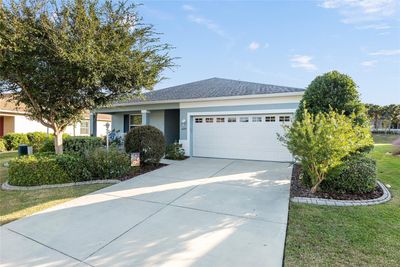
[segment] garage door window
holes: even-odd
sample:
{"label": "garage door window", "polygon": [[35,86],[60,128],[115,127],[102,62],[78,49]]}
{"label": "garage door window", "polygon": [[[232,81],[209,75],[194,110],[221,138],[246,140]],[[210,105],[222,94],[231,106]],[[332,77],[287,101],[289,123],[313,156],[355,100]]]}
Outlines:
{"label": "garage door window", "polygon": [[225,118],[216,118],[216,122],[219,123],[224,123],[225,122]]}
{"label": "garage door window", "polygon": [[279,116],[279,121],[282,122],[290,122],[290,116]]}
{"label": "garage door window", "polygon": [[202,123],[203,121],[203,119],[201,118],[195,118],[195,123]]}
{"label": "garage door window", "polygon": [[205,121],[207,123],[213,123],[214,119],[213,121],[213,118],[206,118]]}
{"label": "garage door window", "polygon": [[262,117],[252,117],[252,122],[262,122]]}
{"label": "garage door window", "polygon": [[236,117],[229,117],[228,119],[228,123],[231,123],[236,122]]}
{"label": "garage door window", "polygon": [[265,122],[275,122],[275,116],[266,116],[265,118]]}
{"label": "garage door window", "polygon": [[240,122],[249,122],[249,117],[240,117]]}

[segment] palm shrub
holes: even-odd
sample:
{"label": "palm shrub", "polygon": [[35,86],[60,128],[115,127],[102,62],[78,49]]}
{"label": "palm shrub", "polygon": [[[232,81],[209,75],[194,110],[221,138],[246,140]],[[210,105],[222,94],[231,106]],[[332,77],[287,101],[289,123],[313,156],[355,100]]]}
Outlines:
{"label": "palm shrub", "polygon": [[285,132],[284,136],[280,136],[280,140],[287,146],[289,150],[301,164],[302,168],[310,178],[311,188],[311,192],[315,193],[318,189],[320,184],[324,181],[329,171],[333,168],[341,164],[344,158],[362,148],[374,144],[368,127],[353,124],[355,115],[347,116],[342,113],[337,113],[331,109],[328,113],[318,113],[315,115],[310,114],[305,107],[303,110],[302,120],[297,120],[290,126],[285,126]]}
{"label": "palm shrub", "polygon": [[128,153],[139,152],[141,161],[142,163],[158,165],[165,152],[165,139],[161,131],[155,127],[148,125],[142,126],[133,128],[126,134],[124,143],[126,152]]}

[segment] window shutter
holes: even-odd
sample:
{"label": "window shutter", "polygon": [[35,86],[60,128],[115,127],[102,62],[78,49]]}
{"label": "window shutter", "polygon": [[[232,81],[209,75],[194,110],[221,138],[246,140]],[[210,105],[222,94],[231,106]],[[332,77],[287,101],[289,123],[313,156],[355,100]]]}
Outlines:
{"label": "window shutter", "polygon": [[125,114],[124,117],[124,123],[123,132],[126,133],[129,131],[129,114]]}

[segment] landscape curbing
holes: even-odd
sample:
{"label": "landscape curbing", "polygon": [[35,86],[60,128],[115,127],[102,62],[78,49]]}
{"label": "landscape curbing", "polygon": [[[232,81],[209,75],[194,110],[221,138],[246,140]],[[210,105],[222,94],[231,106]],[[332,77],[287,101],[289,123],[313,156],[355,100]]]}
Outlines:
{"label": "landscape curbing", "polygon": [[391,198],[391,194],[390,192],[385,185],[378,181],[377,182],[377,183],[381,188],[383,191],[383,195],[378,198],[374,199],[362,200],[340,200],[320,198],[297,197],[292,197],[290,201],[296,203],[309,204],[327,206],[365,206],[381,204],[386,202],[390,200]]}
{"label": "landscape curbing", "polygon": [[24,191],[35,190],[44,189],[59,188],[75,186],[83,185],[100,184],[115,184],[121,182],[120,180],[112,179],[107,179],[105,180],[96,180],[80,182],[71,183],[57,184],[50,185],[30,186],[17,186],[11,185],[6,182],[1,185],[1,189],[3,190],[16,191]]}

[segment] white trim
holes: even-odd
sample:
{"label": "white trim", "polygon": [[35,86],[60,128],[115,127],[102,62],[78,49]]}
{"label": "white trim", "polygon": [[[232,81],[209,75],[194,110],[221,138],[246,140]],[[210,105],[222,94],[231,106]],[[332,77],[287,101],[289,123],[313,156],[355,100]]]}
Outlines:
{"label": "white trim", "polygon": [[195,116],[220,115],[242,115],[247,114],[251,115],[256,114],[277,114],[282,113],[280,114],[288,113],[292,114],[297,110],[295,109],[270,109],[268,110],[254,110],[232,111],[225,111],[203,112],[188,112],[187,115],[187,131],[186,136],[188,151],[188,155],[192,156],[191,135],[191,127],[192,125],[191,118]]}
{"label": "white trim", "polygon": [[[304,94],[304,90],[300,92],[275,93],[271,94],[261,94],[249,95],[235,96],[213,97],[208,98],[186,99],[163,100],[159,101],[148,101],[128,103],[117,103],[110,106],[109,108],[115,107],[136,106],[152,104],[174,103],[197,102],[207,101],[222,100],[246,99],[263,98],[270,98],[286,96],[301,96]],[[107,110],[107,108],[102,108],[97,109],[100,110]]]}

